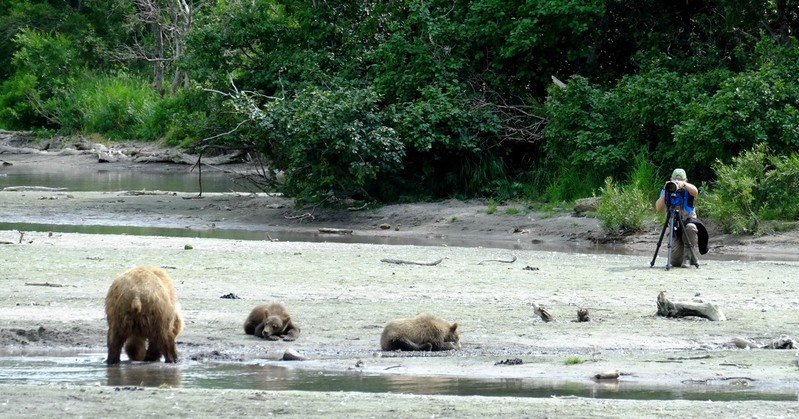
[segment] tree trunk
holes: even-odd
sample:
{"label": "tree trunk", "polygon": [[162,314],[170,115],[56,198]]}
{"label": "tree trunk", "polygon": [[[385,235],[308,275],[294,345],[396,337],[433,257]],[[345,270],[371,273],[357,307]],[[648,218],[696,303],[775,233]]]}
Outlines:
{"label": "tree trunk", "polygon": [[154,58],[153,62],[154,68],[154,74],[153,83],[154,87],[160,96],[163,96],[164,91],[163,87],[164,73],[164,61],[163,34],[161,26],[156,22],[152,23],[152,28],[154,39]]}

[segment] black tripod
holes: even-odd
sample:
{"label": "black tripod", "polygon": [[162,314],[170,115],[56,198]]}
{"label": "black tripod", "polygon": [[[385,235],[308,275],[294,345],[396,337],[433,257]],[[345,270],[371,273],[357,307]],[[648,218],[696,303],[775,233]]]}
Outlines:
{"label": "black tripod", "polygon": [[671,266],[671,259],[673,247],[674,236],[679,231],[682,235],[683,249],[687,247],[690,254],[691,264],[699,268],[698,260],[694,252],[694,249],[688,237],[682,217],[680,213],[681,202],[674,202],[674,196],[671,200],[667,200],[667,217],[663,226],[650,267],[654,266],[660,248],[664,237],[665,231],[668,229],[670,233],[668,241],[668,254],[665,269],[669,270]]}

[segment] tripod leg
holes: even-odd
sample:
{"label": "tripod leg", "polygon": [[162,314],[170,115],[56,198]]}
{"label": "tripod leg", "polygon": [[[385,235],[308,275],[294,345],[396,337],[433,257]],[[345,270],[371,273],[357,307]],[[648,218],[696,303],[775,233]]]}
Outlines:
{"label": "tripod leg", "polygon": [[665,232],[669,224],[669,222],[668,218],[667,218],[664,223],[654,254],[651,262],[650,263],[650,267],[654,266],[657,257],[662,243]]}
{"label": "tripod leg", "polygon": [[669,270],[671,266],[671,261],[673,249],[674,235],[675,231],[674,230],[674,226],[675,218],[679,217],[674,210],[669,209],[668,222],[669,235],[668,246],[668,252],[666,264],[665,269]]}

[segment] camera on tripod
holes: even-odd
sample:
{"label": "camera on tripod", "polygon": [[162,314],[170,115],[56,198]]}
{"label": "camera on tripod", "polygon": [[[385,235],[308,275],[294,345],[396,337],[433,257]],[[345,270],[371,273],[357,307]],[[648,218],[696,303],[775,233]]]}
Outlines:
{"label": "camera on tripod", "polygon": [[677,194],[677,191],[680,189],[675,181],[667,181],[664,187],[665,194],[664,198],[667,206],[672,207],[677,207],[681,206],[682,202],[682,194]]}
{"label": "camera on tripod", "polygon": [[668,193],[673,193],[677,191],[679,189],[677,183],[673,181],[667,181],[665,185],[665,191]]}

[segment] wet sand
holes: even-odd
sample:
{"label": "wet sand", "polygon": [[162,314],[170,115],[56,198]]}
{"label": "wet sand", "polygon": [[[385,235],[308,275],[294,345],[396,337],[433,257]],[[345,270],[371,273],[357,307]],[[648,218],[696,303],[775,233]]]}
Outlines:
{"label": "wet sand", "polygon": [[[165,267],[173,277],[186,318],[186,330],[179,338],[179,351],[185,362],[261,362],[306,369],[384,374],[554,380],[601,386],[654,386],[719,389],[790,392],[799,387],[795,350],[735,349],[731,338],[743,337],[762,344],[795,331],[797,263],[780,261],[708,261],[700,268],[650,268],[649,257],[480,248],[221,240],[109,235],[27,233],[24,243],[2,245],[0,275],[7,291],[0,301],[0,341],[7,352],[37,354],[68,351],[104,353],[105,330],[102,300],[113,276],[133,265],[146,263]],[[259,411],[301,416],[323,414],[374,417],[376,411],[414,418],[422,413],[467,417],[516,415],[595,416],[673,414],[682,417],[705,417],[709,408],[723,415],[789,416],[797,402],[717,402],[496,398],[347,393],[317,393],[153,388],[138,390],[58,385],[5,387],[3,411],[13,416],[62,416],[45,406],[69,406],[75,399],[95,404],[101,415],[124,416],[125,411],[156,412],[167,407],[186,417]],[[436,355],[387,353],[379,350],[379,334],[388,319],[429,311],[461,325],[463,349]],[[274,300],[286,303],[303,332],[296,342],[269,342],[243,334],[242,322],[254,304]],[[676,301],[706,301],[719,305],[729,320],[712,322],[695,318],[671,319],[655,316],[655,300],[660,290]],[[420,261],[443,260],[435,266],[399,265],[381,262],[384,258]],[[557,320],[546,324],[532,312],[531,302],[545,307]],[[623,373],[618,380],[594,383],[593,375],[612,369]],[[290,347],[309,359],[287,363],[277,359]],[[589,309],[591,322],[575,323],[577,308]],[[41,407],[24,394],[36,392],[49,401]],[[19,233],[3,230],[0,240],[15,242]],[[500,365],[498,361],[520,358],[522,365]],[[507,260],[516,255],[515,263],[479,262],[489,259]],[[219,298],[232,292],[241,299]]]}

